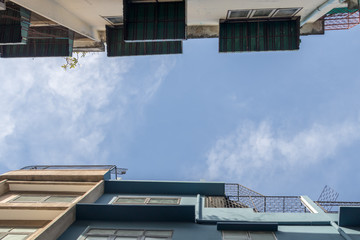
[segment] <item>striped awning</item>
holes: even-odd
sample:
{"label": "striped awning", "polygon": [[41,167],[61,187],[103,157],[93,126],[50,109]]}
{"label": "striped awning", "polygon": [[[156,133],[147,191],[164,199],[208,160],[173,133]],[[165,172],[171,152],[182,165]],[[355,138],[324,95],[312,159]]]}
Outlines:
{"label": "striped awning", "polygon": [[294,50],[299,49],[300,41],[300,27],[299,18],[295,20],[258,20],[234,22],[224,22],[220,23],[219,51],[222,52],[239,52],[262,51]]}
{"label": "striped awning", "polygon": [[166,41],[144,42],[124,42],[124,30],[122,26],[106,26],[107,46],[107,56],[111,57],[116,56],[125,56],[148,55],[173,54],[177,54],[182,53],[182,41]]}

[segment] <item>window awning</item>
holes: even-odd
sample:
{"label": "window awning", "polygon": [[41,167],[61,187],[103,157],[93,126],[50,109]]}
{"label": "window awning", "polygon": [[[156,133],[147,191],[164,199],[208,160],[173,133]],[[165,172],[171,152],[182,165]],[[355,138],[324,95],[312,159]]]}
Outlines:
{"label": "window awning", "polygon": [[124,30],[122,26],[112,27],[114,26],[106,26],[107,46],[107,56],[111,57],[116,56],[125,56],[148,55],[171,54],[177,54],[182,53],[182,41],[166,41],[144,42],[125,42],[123,38]]}
{"label": "window awning", "polygon": [[219,50],[221,52],[240,52],[263,51],[293,50],[299,49],[300,41],[300,29],[299,18],[294,20],[253,20],[249,21],[223,22],[220,23]]}

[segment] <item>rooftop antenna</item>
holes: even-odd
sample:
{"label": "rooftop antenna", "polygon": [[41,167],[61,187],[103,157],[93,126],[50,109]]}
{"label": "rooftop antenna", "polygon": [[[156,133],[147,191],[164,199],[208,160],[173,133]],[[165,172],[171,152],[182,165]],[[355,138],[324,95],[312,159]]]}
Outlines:
{"label": "rooftop antenna", "polygon": [[[333,189],[327,185],[326,184],[318,199],[318,202],[335,202],[339,196],[339,193],[338,193]],[[330,206],[321,206],[323,207],[325,211],[330,212],[332,208],[332,206],[328,205]]]}

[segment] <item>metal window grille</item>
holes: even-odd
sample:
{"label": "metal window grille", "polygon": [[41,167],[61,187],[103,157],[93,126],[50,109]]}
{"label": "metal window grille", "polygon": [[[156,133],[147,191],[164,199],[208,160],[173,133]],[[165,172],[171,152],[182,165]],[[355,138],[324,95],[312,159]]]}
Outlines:
{"label": "metal window grille", "polygon": [[343,30],[350,29],[356,26],[360,23],[360,14],[359,10],[355,9],[341,8],[335,8],[324,16],[324,24],[325,30]]}

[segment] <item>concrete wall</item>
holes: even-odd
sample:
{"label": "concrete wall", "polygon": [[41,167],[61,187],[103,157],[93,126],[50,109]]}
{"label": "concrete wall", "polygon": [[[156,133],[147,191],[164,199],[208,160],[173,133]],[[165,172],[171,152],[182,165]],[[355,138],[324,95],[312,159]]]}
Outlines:
{"label": "concrete wall", "polygon": [[[127,229],[137,229],[173,230],[174,232],[172,240],[221,240],[221,231],[218,231],[216,225],[206,225],[191,223],[175,223],[153,222],[128,223],[122,222],[107,222],[85,221],[76,221],[58,240],[77,240],[88,227],[108,228]],[[333,227],[329,226],[279,226],[278,230],[275,234],[278,240],[341,240],[343,239]],[[353,235],[357,237],[352,239],[359,239],[358,232]]]}

